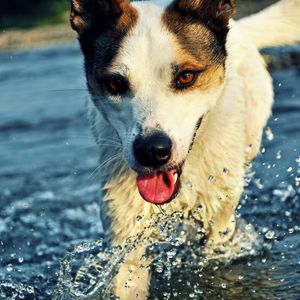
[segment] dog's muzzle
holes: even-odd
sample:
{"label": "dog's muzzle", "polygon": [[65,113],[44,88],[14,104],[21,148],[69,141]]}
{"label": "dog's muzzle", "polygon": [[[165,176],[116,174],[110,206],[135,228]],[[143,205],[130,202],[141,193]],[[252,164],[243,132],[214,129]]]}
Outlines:
{"label": "dog's muzzle", "polygon": [[172,155],[172,141],[166,134],[160,131],[154,131],[148,130],[148,133],[138,136],[135,141],[133,147],[134,155],[137,162],[141,165],[143,169],[147,170],[147,174],[139,174],[137,178],[137,187],[142,198],[148,202],[155,204],[164,204],[174,199],[178,192],[180,186],[179,181],[179,176],[180,172],[178,167],[169,167],[168,164]]}
{"label": "dog's muzzle", "polygon": [[145,167],[151,168],[155,170],[158,169],[168,163],[169,159],[171,158],[172,150],[172,141],[168,136],[161,132],[155,132],[148,135],[139,135],[136,139],[133,146],[134,152],[135,157],[139,164]]}

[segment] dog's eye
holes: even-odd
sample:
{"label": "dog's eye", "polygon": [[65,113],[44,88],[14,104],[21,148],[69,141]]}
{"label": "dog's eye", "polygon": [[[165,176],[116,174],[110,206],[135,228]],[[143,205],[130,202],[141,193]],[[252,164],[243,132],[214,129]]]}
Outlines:
{"label": "dog's eye", "polygon": [[105,81],[105,85],[109,93],[113,95],[122,95],[126,93],[128,89],[128,84],[127,80],[120,76],[111,76]]}
{"label": "dog's eye", "polygon": [[181,89],[189,87],[194,84],[198,76],[198,73],[194,71],[183,71],[177,76],[176,81],[176,88]]}

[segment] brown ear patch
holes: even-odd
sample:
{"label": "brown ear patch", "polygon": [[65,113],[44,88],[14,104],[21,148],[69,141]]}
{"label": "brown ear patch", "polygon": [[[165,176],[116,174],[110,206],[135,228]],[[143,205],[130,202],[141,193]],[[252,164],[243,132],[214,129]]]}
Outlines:
{"label": "brown ear patch", "polygon": [[175,1],[165,10],[162,16],[162,22],[169,32],[173,33],[175,41],[178,45],[176,63],[185,65],[187,63],[195,67],[191,69],[204,69],[193,86],[187,90],[198,89],[207,90],[221,85],[224,80],[224,74],[226,55],[226,39],[228,31],[228,24],[222,23],[216,32],[209,22],[215,21],[218,12],[214,10],[214,17],[210,17],[207,11],[199,11],[199,6],[204,0],[190,1]]}
{"label": "brown ear patch", "polygon": [[83,53],[98,36],[105,32],[113,30],[125,34],[137,22],[138,16],[136,9],[132,6],[130,4],[128,0],[72,0],[71,5],[71,12],[70,19],[72,28],[78,32],[79,38],[83,51]]}
{"label": "brown ear patch", "polygon": [[162,21],[168,30],[175,35],[177,41],[184,50],[191,55],[199,62],[210,61],[210,64],[218,64],[225,65],[226,51],[225,45],[227,32],[223,37],[217,36],[209,27],[201,22],[182,14],[175,10],[168,8],[162,16]]}
{"label": "brown ear patch", "polygon": [[171,6],[176,10],[183,13],[196,16],[204,21],[211,21],[218,20],[218,22],[222,22],[227,26],[229,19],[233,17],[236,12],[236,6],[234,0],[174,0]]}
{"label": "brown ear patch", "polygon": [[228,31],[228,27],[229,21],[234,15],[236,11],[236,6],[234,0],[174,0],[169,6],[166,10],[167,14],[173,17],[174,22],[179,15],[183,21],[188,24],[191,23],[200,23],[206,26],[213,32],[216,37],[221,43],[225,44]]}
{"label": "brown ear patch", "polygon": [[105,27],[105,20],[113,19],[118,17],[123,13],[125,4],[129,3],[125,0],[106,0],[101,1],[95,0],[71,0],[71,14],[70,19],[72,28],[80,34],[82,34],[87,30],[91,29],[94,25],[103,25],[99,27]]}

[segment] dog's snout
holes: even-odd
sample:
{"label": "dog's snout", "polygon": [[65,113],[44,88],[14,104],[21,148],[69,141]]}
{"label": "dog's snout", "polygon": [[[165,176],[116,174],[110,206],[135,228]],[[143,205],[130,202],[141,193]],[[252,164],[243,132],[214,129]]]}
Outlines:
{"label": "dog's snout", "polygon": [[142,166],[147,167],[158,168],[162,166],[168,162],[171,156],[172,150],[172,142],[170,138],[166,135],[160,132],[150,134],[146,136],[138,136],[135,141],[133,146],[134,150],[134,154],[137,160]]}

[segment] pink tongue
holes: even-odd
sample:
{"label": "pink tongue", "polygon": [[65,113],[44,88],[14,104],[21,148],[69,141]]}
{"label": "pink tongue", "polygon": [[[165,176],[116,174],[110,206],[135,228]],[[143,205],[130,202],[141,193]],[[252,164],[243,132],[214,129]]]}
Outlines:
{"label": "pink tongue", "polygon": [[173,195],[175,191],[175,186],[176,182],[174,180],[174,175],[177,171],[175,168],[174,170],[163,172],[145,176],[138,176],[137,181],[137,185],[140,195],[148,202],[155,204],[163,204],[169,201]]}

